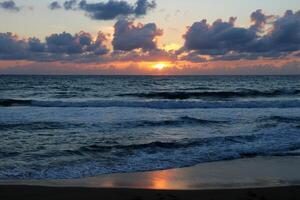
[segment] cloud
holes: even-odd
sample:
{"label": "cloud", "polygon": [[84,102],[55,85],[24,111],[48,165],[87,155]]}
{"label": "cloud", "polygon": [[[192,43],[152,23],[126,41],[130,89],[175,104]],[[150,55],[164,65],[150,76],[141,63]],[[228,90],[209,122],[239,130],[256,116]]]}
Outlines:
{"label": "cloud", "polygon": [[[259,46],[259,45],[271,48],[273,51],[282,52],[290,52],[300,50],[300,11],[298,11],[294,13],[292,11],[288,10],[283,17],[281,17],[275,20],[272,27],[272,30],[259,40],[258,40],[256,45]],[[269,49],[263,48],[261,48],[261,51],[269,51]]]}
{"label": "cloud", "polygon": [[0,33],[0,59],[22,59],[26,57],[26,49],[28,46],[27,42],[24,40],[20,39],[19,40],[17,35],[10,33]]}
{"label": "cloud", "polygon": [[158,29],[155,23],[149,23],[144,25],[140,23],[136,25],[131,21],[124,20],[120,20],[118,21],[117,21],[114,27],[115,28],[114,37],[112,44],[114,48],[114,50],[129,51],[136,49],[141,49],[145,51],[156,49],[157,49],[157,45],[155,39],[163,34],[163,31],[160,29]]}
{"label": "cloud", "polygon": [[94,60],[103,55],[107,54],[109,50],[104,44],[107,40],[105,35],[101,32],[98,33],[96,40],[93,40],[92,34],[83,31],[73,35],[65,32],[57,34],[51,34],[50,36],[46,37],[45,42],[41,42],[40,40],[36,38],[20,39],[17,35],[10,33],[0,33],[0,59],[5,60],[19,60],[48,61],[62,61],[67,60],[80,61],[84,62],[86,60],[92,59]]}
{"label": "cloud", "polygon": [[44,52],[46,48],[46,45],[39,40],[40,39],[34,38],[29,38],[28,41],[28,50],[32,52]]}
{"label": "cloud", "polygon": [[119,17],[125,17],[132,16],[137,17],[141,16],[146,15],[148,11],[156,7],[156,5],[154,1],[150,2],[147,1],[149,0],[137,0],[137,1],[134,5],[130,4],[126,1],[120,1],[110,0],[106,3],[102,2],[96,3],[88,3],[84,0],[82,0],[79,4],[79,9],[84,10],[89,17],[93,19],[100,20],[111,20],[116,19]]}
{"label": "cloud", "polygon": [[153,23],[143,24],[125,20],[120,20],[115,23],[115,31],[112,43],[114,51],[110,53],[110,51],[106,45],[110,42],[105,34],[100,31],[95,39],[90,33],[81,31],[81,32],[74,34],[65,32],[59,33],[54,33],[49,35],[43,40],[36,38],[21,39],[16,34],[10,33],[0,33],[0,60],[21,60],[47,62],[57,61],[68,62],[78,62],[85,63],[98,62],[133,61],[138,62],[142,61],[165,60],[176,60],[176,54],[159,49],[156,42],[157,37],[162,35],[162,30],[157,28],[157,26]]}
{"label": "cloud", "polygon": [[265,31],[263,29],[267,23],[268,24],[272,22],[270,20],[276,19],[274,15],[266,15],[261,11],[263,10],[259,9],[257,10],[251,14],[250,19],[251,17],[251,22],[254,24],[249,28],[253,31],[257,32],[261,32]]}
{"label": "cloud", "polygon": [[188,52],[192,56],[185,56],[185,58],[192,58],[194,61],[197,55],[209,55],[211,60],[228,59],[256,59],[262,57],[277,58],[287,56],[293,52],[300,50],[300,11],[294,12],[288,10],[282,17],[276,17],[272,15],[265,15],[260,9],[251,14],[252,25],[248,28],[234,26],[236,18],[231,17],[228,22],[225,22],[220,19],[209,25],[205,19],[199,22],[195,22],[187,31],[184,35],[185,43],[183,48],[178,53]]}
{"label": "cloud", "polygon": [[58,1],[51,2],[48,7],[51,10],[55,10],[63,8],[66,10],[75,10],[77,6],[77,0],[67,0],[69,1],[65,1],[62,6]]}
{"label": "cloud", "polygon": [[145,51],[134,50],[130,51],[113,51],[106,60],[106,62],[112,62],[116,61],[125,62],[152,62],[163,61],[167,61],[171,62],[176,61],[176,57],[174,54],[167,52],[163,50],[157,49],[153,49],[155,50]]}
{"label": "cloud", "polygon": [[212,25],[208,24],[206,20],[204,20],[197,22],[192,25],[184,36],[185,40],[185,48],[189,50],[195,50],[199,52],[199,54],[213,55],[217,55],[224,54],[228,52],[233,50],[242,51],[245,45],[250,43],[256,39],[256,33],[245,28],[235,27],[234,23],[235,23],[236,18],[230,18],[228,22],[224,22],[220,19],[214,22]]}
{"label": "cloud", "polygon": [[64,4],[64,8],[67,10],[71,10],[75,9],[77,4],[77,0],[68,0],[70,1],[65,1]]}
{"label": "cloud", "polygon": [[[86,15],[93,19],[98,20],[111,20],[116,19],[122,17],[139,17],[147,14],[148,12],[156,7],[155,1],[142,0],[138,0],[133,4],[128,3],[127,1],[121,0],[110,0],[107,2],[89,3],[85,0],[82,0],[78,3],[77,0],[69,0],[64,2],[63,6],[65,10],[81,10],[85,11]],[[62,8],[62,6],[56,1],[50,4],[49,8],[52,10]]]}
{"label": "cloud", "polygon": [[0,2],[0,8],[11,11],[15,11],[16,12],[20,11],[20,7],[17,6],[15,2],[11,0],[7,0],[7,1]]}
{"label": "cloud", "polygon": [[62,8],[60,4],[58,3],[60,2],[55,1],[51,3],[50,3],[48,7],[48,8],[52,10],[56,10]]}

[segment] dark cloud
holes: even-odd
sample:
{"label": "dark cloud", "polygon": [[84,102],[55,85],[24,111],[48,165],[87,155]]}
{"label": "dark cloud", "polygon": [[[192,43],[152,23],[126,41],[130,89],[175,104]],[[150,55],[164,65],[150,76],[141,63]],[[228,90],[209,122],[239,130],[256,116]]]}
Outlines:
{"label": "dark cloud", "polygon": [[0,59],[21,59],[26,57],[26,49],[28,46],[27,42],[24,40],[19,40],[17,36],[11,33],[0,33]]}
{"label": "dark cloud", "polygon": [[76,34],[72,34],[65,32],[52,34],[46,37],[44,41],[42,41],[36,38],[20,39],[18,36],[11,33],[0,33],[0,59],[5,60],[14,60],[21,59],[45,62],[52,61],[94,62],[129,61],[175,60],[176,55],[157,48],[156,39],[157,37],[162,35],[162,30],[157,28],[156,24],[152,23],[146,24],[144,25],[140,23],[135,24],[134,22],[125,20],[119,20],[115,25],[115,31],[112,43],[115,51],[109,54],[109,50],[106,45],[108,42],[106,35],[101,32],[99,32],[96,38],[93,38],[91,34],[83,31]]}
{"label": "dark cloud", "polygon": [[60,4],[58,3],[60,2],[55,1],[51,3],[50,3],[48,7],[49,9],[54,10],[62,8]]}
{"label": "dark cloud", "polygon": [[63,4],[63,6],[57,1],[55,1],[49,4],[48,8],[52,10],[55,10],[63,8],[66,10],[75,10],[77,7],[77,0],[67,0],[69,1],[65,1]]}
{"label": "dark cloud", "polygon": [[192,58],[191,61],[197,59],[197,55],[210,55],[212,60],[229,59],[256,59],[260,57],[275,58],[283,57],[295,51],[300,50],[300,11],[296,12],[288,11],[281,17],[276,17],[272,15],[265,15],[260,9],[251,14],[251,20],[253,24],[248,28],[236,27],[234,23],[236,18],[230,18],[229,22],[224,22],[221,20],[217,20],[212,25],[208,24],[206,20],[194,23],[188,30],[184,36],[185,42],[184,47],[177,53],[189,52],[191,56],[185,56],[185,58]]}
{"label": "dark cloud", "polygon": [[293,51],[300,50],[300,11],[294,13],[291,11],[286,11],[285,15],[282,17],[277,19],[274,23],[271,32],[270,32],[264,37],[261,40],[263,44],[266,44],[276,51]]}
{"label": "dark cloud", "polygon": [[102,43],[107,40],[106,39],[105,35],[103,33],[99,32],[96,41],[93,41],[91,34],[90,34],[86,32],[81,32],[74,35],[64,32],[63,33],[57,34],[53,34],[47,37],[46,36],[46,40],[47,52],[59,54],[63,53],[68,54],[89,54],[102,55],[108,53],[107,47]]}
{"label": "dark cloud", "polygon": [[29,38],[28,42],[29,50],[29,51],[34,52],[44,52],[45,50],[45,46],[47,46],[38,39],[36,38]]}
{"label": "dark cloud", "polygon": [[[147,14],[149,10],[154,9],[156,5],[155,1],[141,0],[137,0],[137,2],[133,4],[128,3],[127,1],[121,0],[110,0],[106,2],[89,3],[85,0],[81,0],[78,4],[77,0],[69,0],[64,2],[63,6],[65,10],[81,10],[85,11],[86,15],[93,19],[100,20],[111,20],[116,19],[120,17],[139,17]],[[53,10],[61,8],[60,4],[56,1],[50,4],[49,8]]]}
{"label": "dark cloud", "polygon": [[77,4],[77,0],[68,0],[70,1],[65,1],[64,4],[64,8],[67,10],[71,10],[76,8]]}
{"label": "dark cloud", "polygon": [[149,0],[137,0],[137,1],[134,5],[130,4],[126,1],[121,1],[109,0],[109,1],[105,3],[101,2],[97,3],[88,3],[84,0],[82,0],[79,4],[79,8],[87,13],[87,15],[93,19],[102,20],[110,20],[115,19],[119,17],[124,17],[133,16],[137,17],[141,16],[146,15],[148,11],[156,7],[156,5],[154,1],[150,2],[147,1]]}
{"label": "dark cloud", "polygon": [[261,32],[265,31],[262,29],[264,28],[266,24],[271,23],[271,20],[275,19],[275,16],[273,15],[266,15],[261,11],[263,10],[259,9],[252,13],[250,17],[253,24],[253,25],[249,28],[253,30],[252,31],[257,32]]}
{"label": "dark cloud", "polygon": [[146,0],[139,0],[136,2],[136,6],[134,10],[134,14],[137,16],[139,16],[147,14],[148,10],[156,8],[156,3],[155,1],[149,2]]}
{"label": "dark cloud", "polygon": [[27,60],[50,61],[73,60],[73,61],[80,60],[82,61],[91,59],[95,59],[99,56],[107,54],[109,52],[108,48],[104,44],[107,39],[103,33],[99,32],[96,40],[93,40],[91,34],[85,32],[81,32],[74,35],[65,32],[58,34],[53,34],[47,37],[45,42],[41,42],[38,38],[29,38],[28,40],[20,39],[15,35],[11,33],[0,33],[0,59],[5,60],[13,60],[22,59]]}
{"label": "dark cloud", "polygon": [[160,29],[158,29],[155,23],[151,23],[143,25],[144,24],[139,24],[135,25],[133,22],[125,20],[120,20],[115,24],[114,29],[115,27],[114,38],[112,44],[114,48],[114,50],[129,51],[136,49],[141,49],[145,51],[154,50],[152,49],[157,49],[157,45],[155,39],[163,34],[163,31]]}
{"label": "dark cloud", "polygon": [[20,11],[20,7],[18,7],[14,1],[10,0],[6,1],[0,2],[0,8],[11,11],[15,11],[16,12]]}
{"label": "dark cloud", "polygon": [[245,44],[248,44],[252,42],[256,39],[256,34],[252,31],[245,28],[236,27],[234,26],[235,18],[230,18],[228,22],[224,22],[220,20],[215,21],[212,25],[208,24],[206,20],[204,20],[197,22],[192,25],[184,36],[185,40],[185,48],[189,50],[195,50],[199,52],[199,54],[210,55],[215,55],[224,54],[230,51],[235,50],[241,51],[245,46]]}

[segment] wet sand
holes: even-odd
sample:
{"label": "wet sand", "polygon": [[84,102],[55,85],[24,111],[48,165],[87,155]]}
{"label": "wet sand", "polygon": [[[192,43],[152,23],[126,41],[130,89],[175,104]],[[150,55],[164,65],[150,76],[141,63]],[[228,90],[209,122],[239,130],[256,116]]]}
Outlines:
{"label": "wet sand", "polygon": [[245,189],[209,190],[150,190],[128,189],[111,189],[89,188],[64,188],[60,187],[56,188],[52,187],[26,186],[0,186],[0,200],[18,200],[22,199],[35,200],[91,200],[95,199],[100,200],[300,200],[300,187],[289,187],[267,188]]}
{"label": "wet sand", "polygon": [[260,157],[200,164],[196,166],[178,169],[165,170],[149,172],[117,174],[103,175],[96,177],[82,179],[72,180],[24,181],[4,181],[0,182],[0,200],[24,198],[27,199],[95,199],[111,199],[115,200],[122,199],[134,200],[143,199],[184,199],[207,199],[211,200],[226,199],[256,199],[260,200],[269,199],[275,200],[280,199],[287,200],[300,199],[300,161],[300,157],[294,156],[289,157]]}

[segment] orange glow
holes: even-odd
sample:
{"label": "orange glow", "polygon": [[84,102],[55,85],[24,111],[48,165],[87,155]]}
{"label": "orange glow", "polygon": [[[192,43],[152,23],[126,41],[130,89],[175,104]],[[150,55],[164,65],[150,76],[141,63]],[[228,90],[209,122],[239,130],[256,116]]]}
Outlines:
{"label": "orange glow", "polygon": [[152,182],[153,180],[152,185],[152,187],[155,189],[166,189],[170,187],[169,184],[172,182],[168,179],[170,178],[170,174],[166,171],[162,171],[160,172],[159,172],[157,176],[153,177]]}
{"label": "orange glow", "polygon": [[168,67],[168,63],[162,62],[158,62],[160,63],[157,63],[153,65],[152,64],[152,68],[159,70],[163,70],[164,68]]}
{"label": "orange glow", "polygon": [[293,69],[298,66],[300,59],[267,59],[249,60],[227,61],[209,61],[197,63],[198,62],[180,61],[170,61],[162,59],[159,59],[155,61],[114,61],[87,63],[59,62],[44,62],[20,60],[6,61],[0,61],[0,74],[80,74],[89,74],[93,75],[97,74],[106,75],[192,75],[203,74],[207,75],[222,74],[229,74],[237,72],[237,74],[245,71],[246,74],[251,73],[255,74],[258,70],[258,74],[261,74],[271,72],[277,73],[286,66],[291,67],[287,70]]}

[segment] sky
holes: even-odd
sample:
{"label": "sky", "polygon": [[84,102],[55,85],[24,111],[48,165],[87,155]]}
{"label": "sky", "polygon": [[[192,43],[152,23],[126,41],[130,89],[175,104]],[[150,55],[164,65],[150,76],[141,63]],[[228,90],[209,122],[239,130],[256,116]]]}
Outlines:
{"label": "sky", "polygon": [[199,0],[63,0],[0,0],[0,74],[72,74],[153,75],[181,75],[224,74],[228,75],[245,74],[300,74],[300,0],[294,0]]}

